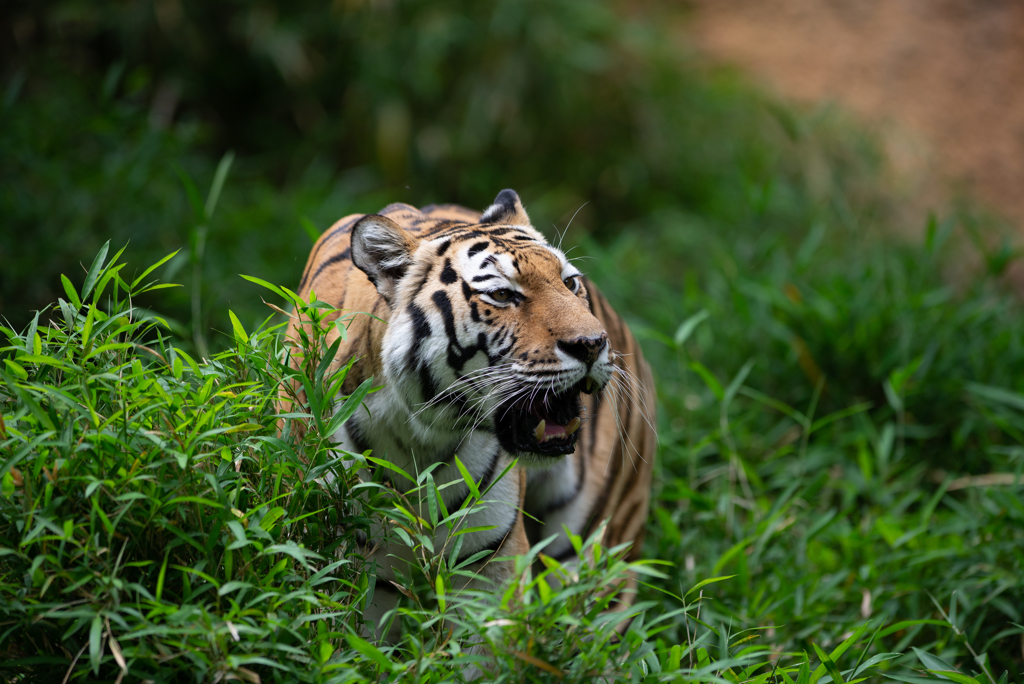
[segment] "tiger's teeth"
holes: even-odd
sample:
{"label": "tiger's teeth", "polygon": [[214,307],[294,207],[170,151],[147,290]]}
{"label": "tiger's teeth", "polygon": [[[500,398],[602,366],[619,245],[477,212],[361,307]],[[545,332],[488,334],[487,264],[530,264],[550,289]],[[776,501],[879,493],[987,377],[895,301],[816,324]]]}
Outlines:
{"label": "tiger's teeth", "polygon": [[577,417],[572,419],[565,429],[567,435],[571,435],[580,428],[581,421],[579,417]]}
{"label": "tiger's teeth", "polygon": [[540,442],[544,436],[546,424],[546,421],[542,419],[535,430],[535,437],[538,442]]}

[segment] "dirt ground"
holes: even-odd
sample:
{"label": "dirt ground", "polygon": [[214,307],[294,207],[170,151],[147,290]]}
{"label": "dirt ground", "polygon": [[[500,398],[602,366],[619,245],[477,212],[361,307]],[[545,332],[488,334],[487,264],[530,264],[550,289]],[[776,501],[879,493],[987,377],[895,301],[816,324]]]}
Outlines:
{"label": "dirt ground", "polygon": [[1018,0],[689,0],[692,10],[685,28],[700,48],[714,59],[734,64],[786,96],[807,101],[833,100],[869,119],[903,128],[926,149],[927,165],[945,181],[969,190],[1024,229],[1024,2]]}

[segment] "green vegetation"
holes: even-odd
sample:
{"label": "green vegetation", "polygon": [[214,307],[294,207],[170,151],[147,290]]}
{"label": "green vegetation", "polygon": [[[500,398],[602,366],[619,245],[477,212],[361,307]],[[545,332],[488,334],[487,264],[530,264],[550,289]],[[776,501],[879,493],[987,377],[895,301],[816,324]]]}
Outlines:
{"label": "green vegetation", "polygon": [[[213,681],[231,676],[268,681],[444,680],[476,666],[505,681],[591,681],[598,672],[638,681],[940,680],[996,682],[1024,677],[1024,323],[1020,302],[999,284],[1014,255],[991,224],[940,207],[925,226],[909,225],[876,142],[836,112],[794,110],[667,47],[653,27],[665,17],[624,18],[591,1],[473,3],[445,1],[335,4],[71,3],[1,10],[22,33],[0,116],[0,194],[3,315],[8,318],[1,355],[0,671],[10,681],[117,680],[123,661],[140,681]],[[280,361],[277,324],[259,298],[319,315],[324,310],[243,281],[238,274],[294,285],[313,236],[345,213],[374,210],[391,201],[456,201],[481,208],[506,185],[518,189],[538,227],[556,227],[641,338],[658,380],[661,443],[644,558],[670,563],[647,566],[638,617],[620,641],[602,614],[600,589],[624,569],[607,551],[558,592],[530,581],[521,603],[498,593],[460,594],[450,554],[424,558],[401,621],[406,637],[397,647],[365,642],[358,622],[374,571],[346,549],[379,515],[402,522],[413,546],[428,528],[459,522],[433,509],[411,519],[379,488],[327,457],[324,441],[340,382],[314,363],[328,350],[307,339],[314,429],[301,438],[278,435],[272,397],[290,370]],[[143,265],[183,249],[152,273],[102,257],[88,270],[74,264],[131,239],[125,255]],[[186,287],[143,291],[157,277]],[[428,473],[416,475],[428,501],[433,485]]]}
{"label": "green vegetation", "polygon": [[[5,451],[0,502],[4,675],[53,682],[69,669],[80,679],[116,679],[125,671],[133,680],[342,682],[406,672],[423,682],[443,680],[471,665],[516,680],[536,659],[581,681],[590,673],[640,668],[654,649],[647,636],[676,612],[642,623],[621,642],[602,610],[612,599],[602,590],[627,569],[616,549],[602,550],[594,538],[586,541],[594,556],[570,583],[570,570],[547,558],[548,571],[531,579],[530,566],[542,548],[517,561],[526,592],[515,601],[516,585],[494,592],[460,590],[473,556],[458,564],[461,536],[439,555],[429,554],[435,526],[458,532],[470,508],[487,504],[487,491],[474,490],[461,511],[446,512],[429,470],[415,476],[429,506],[391,500],[380,482],[359,482],[358,469],[387,462],[353,453],[350,465],[333,456],[328,439],[357,408],[372,385],[369,380],[333,410],[346,372],[326,373],[337,346],[325,349],[319,324],[303,342],[305,368],[291,369],[280,352],[278,325],[247,332],[235,318],[233,347],[201,364],[162,337],[167,328],[159,318],[130,306],[133,298],[154,287],[145,272],[129,283],[120,276],[124,267],[102,249],[78,293],[69,281],[59,308],[61,323],[42,327],[35,320],[21,337],[9,329],[2,386],[14,408],[0,424]],[[410,602],[396,618],[411,634],[402,649],[380,648],[363,639],[362,609],[375,592],[374,567],[364,564],[355,538],[385,517],[422,560],[421,575],[406,577]],[[309,426],[301,438],[279,436],[274,403],[279,386],[294,379],[308,390]],[[331,309],[325,304],[292,300],[298,313],[318,323]],[[564,578],[568,587],[558,593],[547,588],[548,572]]]}

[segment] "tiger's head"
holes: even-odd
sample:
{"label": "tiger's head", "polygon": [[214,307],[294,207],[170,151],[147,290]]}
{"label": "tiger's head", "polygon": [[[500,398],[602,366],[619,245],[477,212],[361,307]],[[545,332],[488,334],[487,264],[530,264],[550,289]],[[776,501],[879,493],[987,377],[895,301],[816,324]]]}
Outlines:
{"label": "tiger's head", "polygon": [[418,235],[382,215],[363,217],[351,230],[351,261],[365,273],[392,310],[382,343],[381,360],[385,383],[394,389],[423,431],[492,429],[505,451],[537,464],[573,452],[582,418],[580,394],[600,391],[612,377],[613,364],[606,331],[590,309],[587,287],[582,274],[564,255],[533,228],[516,192],[504,189],[475,224],[452,223]]}

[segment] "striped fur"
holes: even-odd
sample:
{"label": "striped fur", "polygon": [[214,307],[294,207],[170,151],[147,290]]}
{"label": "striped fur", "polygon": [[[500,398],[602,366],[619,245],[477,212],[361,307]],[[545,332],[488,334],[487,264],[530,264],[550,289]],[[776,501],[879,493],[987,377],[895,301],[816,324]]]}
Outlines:
{"label": "striped fur", "polygon": [[[367,449],[412,473],[442,461],[434,476],[438,485],[462,480],[453,463],[456,454],[483,489],[517,457],[520,464],[492,488],[486,510],[469,516],[465,526],[494,525],[493,530],[463,535],[462,557],[484,550],[503,556],[524,553],[531,544],[554,534],[561,535],[544,552],[568,562],[575,554],[561,527],[586,536],[606,519],[605,546],[632,542],[631,558],[639,554],[647,511],[654,449],[652,376],[633,336],[596,287],[532,227],[516,193],[505,189],[483,214],[453,205],[433,205],[421,209],[393,203],[376,215],[346,216],[324,233],[311,251],[298,293],[306,299],[310,293],[344,311],[372,313],[353,318],[335,361],[339,366],[356,357],[343,391],[347,394],[371,375],[384,386],[334,437],[343,449],[360,453]],[[390,583],[378,581],[375,605],[366,616],[375,621],[395,603]],[[406,552],[386,547],[373,553],[380,579],[392,579],[391,565]],[[512,563],[483,561],[475,567],[482,576],[501,582],[509,578]],[[456,510],[467,495],[467,486],[458,483],[440,490],[449,511]],[[621,605],[633,600],[629,586]],[[442,532],[434,547],[444,546]]]}

